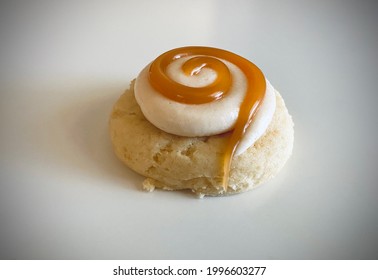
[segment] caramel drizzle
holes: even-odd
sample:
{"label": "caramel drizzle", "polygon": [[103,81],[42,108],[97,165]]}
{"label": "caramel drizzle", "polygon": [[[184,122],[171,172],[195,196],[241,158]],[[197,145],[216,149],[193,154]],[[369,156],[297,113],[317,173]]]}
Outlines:
{"label": "caramel drizzle", "polygon": [[[207,47],[192,46],[174,49],[164,53],[154,60],[149,69],[149,79],[152,86],[163,95],[168,98],[175,101],[187,104],[202,104],[214,101],[223,98],[228,92],[232,84],[232,78],[229,69],[220,59],[228,61],[239,67],[246,77],[248,82],[246,95],[241,105],[236,123],[228,142],[223,159],[223,178],[222,183],[224,190],[227,190],[232,159],[239,144],[242,138],[255,115],[265,95],[266,83],[264,75],[258,67],[251,62],[244,58],[228,51],[215,48]],[[186,61],[183,65],[182,69],[186,75],[197,75],[205,67],[213,69],[217,74],[217,78],[209,85],[200,88],[183,85],[171,79],[167,74],[167,66],[175,60],[186,56],[194,56]]]}

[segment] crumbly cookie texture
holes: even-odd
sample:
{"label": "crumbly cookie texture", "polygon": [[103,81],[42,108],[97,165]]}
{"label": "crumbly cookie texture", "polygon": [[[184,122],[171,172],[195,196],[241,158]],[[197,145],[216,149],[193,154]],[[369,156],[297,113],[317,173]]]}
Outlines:
{"label": "crumbly cookie texture", "polygon": [[219,196],[247,191],[275,176],[284,165],[292,153],[294,138],[293,121],[280,94],[276,91],[276,109],[273,119],[264,135],[251,147],[244,153],[233,158],[231,167],[229,185],[226,191],[222,188],[222,158],[228,138],[228,134],[205,137],[181,137],[167,133],[157,128],[148,121],[143,115],[140,108],[135,99],[133,81],[130,87],[118,100],[115,104],[110,119],[110,133],[115,153],[122,162],[135,171],[147,177],[143,183],[143,188],[147,191],[152,191],[156,188],[167,190],[176,190],[191,189],[198,197],[209,196]]}

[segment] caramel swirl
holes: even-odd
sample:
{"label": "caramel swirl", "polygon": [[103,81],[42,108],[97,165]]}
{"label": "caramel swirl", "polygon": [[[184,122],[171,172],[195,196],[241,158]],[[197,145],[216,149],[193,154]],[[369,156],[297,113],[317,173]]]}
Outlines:
{"label": "caramel swirl", "polygon": [[[239,67],[244,74],[248,82],[246,95],[239,109],[237,121],[230,137],[224,153],[223,162],[223,186],[225,190],[227,189],[232,158],[246,130],[253,119],[265,95],[266,85],[265,77],[259,68],[251,62],[244,58],[228,51],[215,48],[207,47],[192,46],[174,49],[164,53],[154,60],[149,69],[149,80],[151,84],[156,90],[169,99],[182,103],[189,104],[202,104],[215,101],[225,96],[232,85],[232,78],[229,69],[221,60],[228,61]],[[175,60],[189,56],[194,56],[186,61],[182,66],[182,70],[186,75],[191,76],[197,75],[205,67],[212,69],[217,73],[216,79],[211,83],[203,87],[192,87],[181,84],[171,79],[167,74],[167,66]]]}

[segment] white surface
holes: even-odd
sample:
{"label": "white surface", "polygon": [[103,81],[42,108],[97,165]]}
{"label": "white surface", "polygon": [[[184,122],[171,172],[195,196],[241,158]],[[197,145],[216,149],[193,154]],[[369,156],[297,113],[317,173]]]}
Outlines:
{"label": "white surface", "polygon": [[[95,259],[310,259],[360,259],[378,257],[377,172],[378,159],[377,100],[378,36],[376,26],[377,7],[373,1],[232,1],[23,1],[0,3],[1,154],[0,225],[0,257],[28,259],[74,258]],[[295,143],[293,156],[278,177],[255,191],[224,198],[196,199],[186,192],[164,192],[145,193],[140,190],[142,177],[127,169],[113,156],[107,131],[107,121],[113,103],[143,67],[163,51],[186,45],[208,45],[230,50],[252,60],[283,95],[295,122]]]}

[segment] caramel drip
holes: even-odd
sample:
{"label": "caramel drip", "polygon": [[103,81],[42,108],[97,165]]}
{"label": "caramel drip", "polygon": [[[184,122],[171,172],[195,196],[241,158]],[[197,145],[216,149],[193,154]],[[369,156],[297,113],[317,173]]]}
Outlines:
{"label": "caramel drip", "polygon": [[[266,84],[264,75],[258,67],[251,62],[244,58],[228,51],[209,47],[202,47],[192,46],[174,49],[164,53],[154,60],[149,69],[149,79],[151,84],[155,89],[168,98],[175,101],[188,104],[201,104],[211,102],[219,99],[225,96],[229,90],[232,84],[232,78],[229,69],[220,59],[228,61],[239,67],[246,77],[248,82],[246,95],[241,105],[236,123],[228,142],[223,159],[223,186],[225,190],[227,189],[232,158],[241,140],[257,111],[265,95]],[[211,68],[217,73],[217,77],[214,82],[204,87],[197,88],[183,85],[171,79],[166,72],[168,65],[174,60],[189,56],[194,56],[186,61],[181,68],[186,75],[197,75],[205,67]]]}

